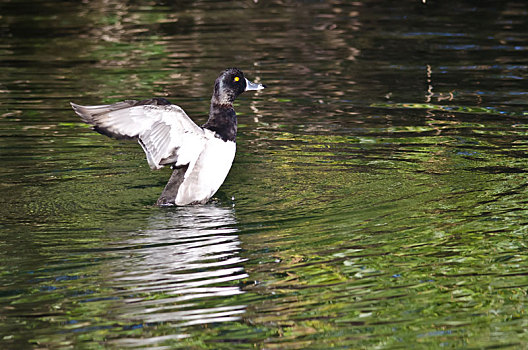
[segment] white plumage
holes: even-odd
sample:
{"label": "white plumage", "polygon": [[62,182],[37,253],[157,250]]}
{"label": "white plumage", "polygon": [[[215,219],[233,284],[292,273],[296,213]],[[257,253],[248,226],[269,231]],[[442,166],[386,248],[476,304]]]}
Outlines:
{"label": "white plumage", "polygon": [[184,179],[178,191],[175,201],[175,205],[183,205],[191,203],[205,203],[215,194],[226,178],[232,165],[236,151],[236,143],[232,141],[225,141],[215,136],[214,132],[204,129],[205,133],[206,141],[196,161],[190,163]]}

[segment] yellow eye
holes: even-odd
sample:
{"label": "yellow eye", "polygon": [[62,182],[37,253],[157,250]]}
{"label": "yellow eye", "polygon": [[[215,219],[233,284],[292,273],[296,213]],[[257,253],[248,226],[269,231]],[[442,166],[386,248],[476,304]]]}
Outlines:
{"label": "yellow eye", "polygon": [[237,75],[234,79],[235,82],[238,82],[240,79]]}

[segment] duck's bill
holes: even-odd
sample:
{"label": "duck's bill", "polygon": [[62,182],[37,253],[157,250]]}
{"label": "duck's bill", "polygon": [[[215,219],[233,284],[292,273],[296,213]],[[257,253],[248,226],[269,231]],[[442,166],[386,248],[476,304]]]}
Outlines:
{"label": "duck's bill", "polygon": [[245,91],[248,91],[261,90],[265,88],[266,88],[266,86],[262,84],[258,83],[254,83],[250,81],[246,78],[246,87]]}

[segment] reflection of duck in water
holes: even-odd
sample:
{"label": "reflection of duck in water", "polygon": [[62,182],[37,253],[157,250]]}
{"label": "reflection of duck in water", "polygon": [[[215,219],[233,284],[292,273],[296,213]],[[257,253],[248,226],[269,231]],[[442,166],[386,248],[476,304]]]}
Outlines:
{"label": "reflection of duck in water", "polygon": [[111,287],[116,290],[125,291],[125,303],[120,305],[119,312],[125,319],[133,318],[141,320],[145,323],[156,322],[183,322],[183,324],[198,324],[236,320],[245,310],[245,306],[237,303],[226,305],[226,298],[243,293],[236,281],[247,277],[242,264],[244,259],[239,256],[240,242],[233,209],[220,207],[213,205],[205,205],[158,212],[149,219],[148,227],[121,243],[116,251],[127,256],[120,263],[109,266]]}
{"label": "reflection of duck in water", "polygon": [[94,130],[102,134],[119,139],[137,139],[146,154],[151,169],[159,169],[166,165],[171,165],[174,171],[165,188],[157,202],[158,205],[173,205],[204,204],[214,195],[225,179],[232,165],[236,148],[235,143],[237,128],[237,120],[233,105],[234,100],[244,91],[265,89],[265,85],[253,83],[245,78],[243,72],[235,68],[225,70],[216,80],[210,107],[209,120],[201,127],[197,126],[182,109],[162,98],[155,98],[141,101],[129,100],[109,105],[83,106],[71,103],[74,110],[86,123],[93,125]]}

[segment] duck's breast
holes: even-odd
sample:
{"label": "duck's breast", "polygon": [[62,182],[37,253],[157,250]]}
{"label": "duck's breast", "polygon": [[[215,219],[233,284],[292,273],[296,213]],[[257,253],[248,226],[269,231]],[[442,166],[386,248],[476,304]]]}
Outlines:
{"label": "duck's breast", "polygon": [[204,204],[215,194],[226,178],[232,165],[236,151],[236,144],[232,141],[226,141],[214,136],[213,132],[206,130],[206,134],[208,139],[202,152],[194,163],[189,164],[189,168],[185,174],[185,178],[180,187],[175,202],[176,205],[198,204]]}

